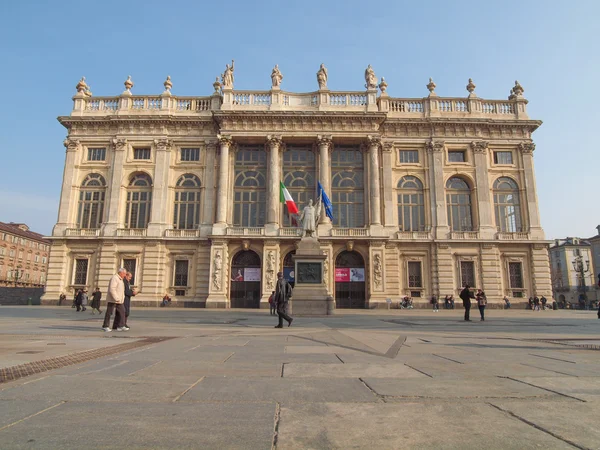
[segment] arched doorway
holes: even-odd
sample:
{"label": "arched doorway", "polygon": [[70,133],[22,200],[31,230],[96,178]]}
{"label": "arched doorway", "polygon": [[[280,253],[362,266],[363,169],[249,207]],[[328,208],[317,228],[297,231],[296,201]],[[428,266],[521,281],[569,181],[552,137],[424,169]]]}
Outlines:
{"label": "arched doorway", "polygon": [[335,294],[336,308],[357,309],[365,308],[366,303],[365,266],[363,258],[358,252],[352,251],[344,251],[336,257],[335,272]]}
{"label": "arched doorway", "polygon": [[285,279],[290,283],[293,288],[295,284],[295,267],[294,262],[292,258],[296,251],[292,249],[285,257],[283,263],[283,274]]}
{"label": "arched doorway", "polygon": [[253,251],[239,251],[233,258],[231,267],[230,308],[259,308],[261,295],[261,262],[260,257]]}

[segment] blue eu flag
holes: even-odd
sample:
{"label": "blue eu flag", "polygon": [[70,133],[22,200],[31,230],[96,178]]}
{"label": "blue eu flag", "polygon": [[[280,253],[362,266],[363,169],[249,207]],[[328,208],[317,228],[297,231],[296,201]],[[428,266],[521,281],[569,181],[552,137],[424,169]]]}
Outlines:
{"label": "blue eu flag", "polygon": [[324,207],[326,215],[333,221],[333,213],[332,204],[329,198],[325,192],[320,182],[318,182],[318,197],[321,199],[323,207]]}

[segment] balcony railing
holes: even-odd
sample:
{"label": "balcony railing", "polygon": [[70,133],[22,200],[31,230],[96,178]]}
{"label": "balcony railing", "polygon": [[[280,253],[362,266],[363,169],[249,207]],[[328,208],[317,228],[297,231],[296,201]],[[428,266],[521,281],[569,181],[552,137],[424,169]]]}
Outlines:
{"label": "balcony railing", "polygon": [[100,229],[87,229],[71,228],[67,228],[65,231],[65,236],[70,237],[96,237],[100,236]]}
{"label": "balcony railing", "polygon": [[496,235],[496,239],[501,240],[528,240],[531,238],[530,237],[529,233],[525,232],[498,232]]}
{"label": "balcony railing", "polygon": [[449,238],[455,240],[468,240],[479,239],[479,232],[477,231],[462,231],[460,232],[450,232],[449,234]]}
{"label": "balcony railing", "polygon": [[340,237],[365,237],[369,236],[369,229],[365,228],[332,228],[331,232],[331,236]]}
{"label": "balcony railing", "polygon": [[174,238],[193,238],[200,237],[200,229],[166,229],[165,232],[165,237]]}
{"label": "balcony railing", "polygon": [[426,231],[399,231],[397,234],[397,239],[408,240],[426,240],[430,239],[430,233]]}
{"label": "balcony railing", "polygon": [[147,234],[147,229],[143,229],[123,228],[118,228],[117,231],[117,236],[120,237],[145,237]]}
{"label": "balcony railing", "polygon": [[227,235],[234,236],[260,236],[264,235],[264,228],[260,227],[227,227]]}
{"label": "balcony railing", "polygon": [[279,231],[279,236],[296,237],[302,236],[303,232],[302,228],[291,227],[293,228],[280,228]]}

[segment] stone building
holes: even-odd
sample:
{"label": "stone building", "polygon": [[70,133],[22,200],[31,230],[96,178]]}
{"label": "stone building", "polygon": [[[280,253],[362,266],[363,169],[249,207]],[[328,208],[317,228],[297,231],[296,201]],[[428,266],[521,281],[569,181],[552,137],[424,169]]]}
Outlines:
{"label": "stone building", "polygon": [[26,224],[20,223],[8,223],[0,222],[0,286],[11,287],[43,287],[46,282],[50,249],[51,242],[38,233],[32,232]]}
{"label": "stone building", "polygon": [[551,275],[554,299],[560,302],[569,302],[575,307],[582,301],[587,305],[598,300],[597,281],[594,262],[594,247],[589,240],[573,237],[568,237],[564,239],[556,239],[550,247]]}
{"label": "stone building", "polygon": [[288,189],[301,211],[311,198],[316,201],[319,180],[333,205],[333,221],[322,213],[317,233],[325,259],[323,278],[338,308],[375,308],[408,294],[424,305],[431,295],[457,294],[463,282],[484,289],[493,303],[505,296],[551,295],[548,247],[540,222],[534,174],[532,134],[542,122],[529,119],[522,86],[516,81],[508,100],[485,100],[476,96],[474,83],[469,80],[467,97],[441,98],[435,92],[435,83],[430,80],[427,98],[391,98],[384,80],[378,81],[370,65],[365,72],[366,90],[353,92],[330,91],[327,85],[327,70],[322,64],[317,75],[318,91],[296,94],[281,89],[282,73],[274,67],[269,91],[241,91],[233,89],[233,61],[208,97],[174,96],[170,76],[161,95],[147,96],[132,94],[133,83],[129,77],[119,97],[93,97],[84,79],[79,82],[71,115],[58,117],[67,130],[65,167],[58,222],[53,231],[46,303],[80,286],[104,288],[119,265],[131,270],[140,293],[134,300],[139,304],[155,305],[165,292],[187,306],[226,307],[265,307],[279,269],[292,279],[292,256],[302,231],[280,200],[280,182]]}

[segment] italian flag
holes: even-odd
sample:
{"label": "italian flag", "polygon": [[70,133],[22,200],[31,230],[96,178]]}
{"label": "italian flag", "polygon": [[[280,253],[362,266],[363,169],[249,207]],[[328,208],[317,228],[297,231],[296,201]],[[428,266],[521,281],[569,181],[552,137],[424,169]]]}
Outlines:
{"label": "italian flag", "polygon": [[291,195],[283,183],[280,182],[280,202],[286,204],[288,209],[289,214],[298,214],[299,211]]}

